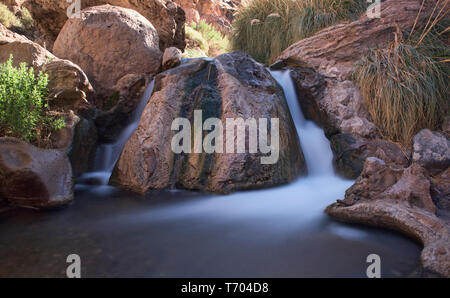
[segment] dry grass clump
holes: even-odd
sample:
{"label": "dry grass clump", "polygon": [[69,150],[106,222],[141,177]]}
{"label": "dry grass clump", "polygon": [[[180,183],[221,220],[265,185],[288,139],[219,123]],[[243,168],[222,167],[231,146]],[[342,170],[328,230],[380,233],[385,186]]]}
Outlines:
{"label": "dry grass clump", "polygon": [[423,128],[438,129],[441,125],[444,117],[449,114],[450,97],[448,84],[450,72],[449,24],[448,13],[448,0],[439,6],[439,0],[433,13],[422,28],[416,23],[410,32],[404,35],[397,31],[395,42],[385,49],[374,49],[358,63],[353,76],[361,91],[366,106],[381,135],[390,140],[401,143],[406,146],[410,145],[414,136]]}
{"label": "dry grass clump", "polygon": [[239,9],[233,22],[233,33],[231,39],[232,48],[235,50],[243,50],[260,62],[270,64],[288,47],[292,44],[304,38],[312,35],[321,29],[341,21],[355,19],[364,11],[366,11],[368,3],[364,0],[254,0]]}

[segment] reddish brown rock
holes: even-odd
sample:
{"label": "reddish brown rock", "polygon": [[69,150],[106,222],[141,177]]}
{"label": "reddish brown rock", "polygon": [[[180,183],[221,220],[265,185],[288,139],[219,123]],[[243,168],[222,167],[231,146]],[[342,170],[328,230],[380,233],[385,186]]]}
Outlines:
{"label": "reddish brown rock", "polygon": [[163,55],[162,66],[163,71],[170,69],[179,65],[182,59],[182,52],[178,49],[174,47],[170,47],[165,50]]}
{"label": "reddish brown rock", "polygon": [[[306,170],[304,159],[298,140],[297,134],[281,89],[263,65],[257,63],[247,55],[238,52],[222,55],[212,60],[195,59],[185,62],[178,66],[156,76],[155,81],[155,88],[148,104],[143,113],[139,126],[126,144],[113,172],[110,183],[125,188],[142,193],[150,189],[166,188],[176,186],[181,188],[203,190],[222,193],[242,189],[269,187],[289,182]],[[200,154],[191,153],[175,154],[171,149],[172,138],[178,132],[171,130],[172,121],[179,117],[187,117],[192,124],[195,109],[201,109],[205,118],[215,117],[222,120],[224,127],[226,118],[279,118],[279,158],[276,164],[261,164],[261,153],[226,154],[222,153],[209,154],[204,152]]]}
{"label": "reddish brown rock", "polygon": [[[39,45],[31,41],[25,37],[12,32],[0,24],[0,63],[6,61],[12,53],[14,57],[14,64],[17,65],[24,62],[33,67],[37,72],[41,70],[45,71],[49,75],[50,107],[53,110],[63,111],[65,115],[67,126],[59,131],[53,133],[51,137],[52,142],[51,147],[69,151],[73,159],[74,174],[78,175],[82,171],[89,168],[89,164],[92,164],[92,157],[95,153],[97,135],[95,126],[91,120],[87,120],[93,116],[85,115],[88,110],[92,108],[90,102],[94,97],[94,91],[86,75],[79,66],[67,60],[59,59]],[[81,125],[86,126],[86,122],[92,124],[88,129],[82,128]],[[77,114],[75,115],[72,110]]]}
{"label": "reddish brown rock", "polygon": [[[320,73],[330,77],[335,77],[343,80],[347,79],[354,66],[354,63],[359,60],[361,56],[371,48],[380,48],[385,46],[395,39],[393,33],[399,30],[408,30],[413,26],[423,1],[421,0],[386,0],[381,5],[381,18],[368,18],[367,14],[363,14],[357,21],[335,25],[322,30],[311,37],[299,41],[288,48],[280,55],[279,60],[285,60],[290,63],[308,65]],[[437,0],[426,1],[420,15],[419,22],[427,18],[431,12]]]}
{"label": "reddish brown rock", "polygon": [[76,63],[85,71],[97,92],[105,97],[111,97],[116,91],[112,88],[125,76],[131,74],[146,74],[151,75],[157,72],[161,63],[162,54],[158,47],[159,41],[158,35],[152,24],[136,11],[107,5],[87,8],[81,12],[81,18],[73,17],[67,21],[54,44],[54,53],[59,57],[67,59]]}
{"label": "reddish brown rock", "polygon": [[47,150],[38,148],[17,139],[11,138],[0,138],[0,193],[10,204],[23,207],[43,208],[63,205],[68,203],[73,200],[73,187],[72,172],[68,157],[63,150]]}
{"label": "reddish brown rock", "polygon": [[351,134],[335,134],[330,139],[331,148],[334,154],[334,166],[338,173],[347,178],[351,179],[355,179],[361,174],[366,158],[371,157],[376,157],[388,164],[394,164],[402,167],[406,167],[409,165],[411,152],[403,149],[396,144],[385,140],[377,139],[370,139],[364,138]]}
{"label": "reddish brown rock", "polygon": [[279,61],[271,67],[280,67],[287,66],[291,71],[291,75],[296,85],[299,101],[306,118],[314,121],[325,129],[326,135],[331,135],[339,132],[352,134],[368,138],[373,138],[377,136],[376,127],[371,121],[368,112],[363,104],[363,100],[357,87],[350,80],[342,80],[322,75],[312,68],[302,66],[294,65],[285,61]]}
{"label": "reddish brown rock", "polygon": [[[184,25],[185,27],[185,15],[183,10],[177,5],[171,1],[153,0],[148,0],[144,1],[138,0],[81,0],[81,9],[89,7],[107,4],[135,10],[149,20],[158,32],[160,49],[163,51],[166,47],[174,46],[183,50],[185,46]],[[65,1],[43,0],[28,0],[24,5],[29,9],[42,35],[41,40],[47,40],[47,49],[52,50],[53,44],[68,18],[67,15],[67,9],[72,4]]]}

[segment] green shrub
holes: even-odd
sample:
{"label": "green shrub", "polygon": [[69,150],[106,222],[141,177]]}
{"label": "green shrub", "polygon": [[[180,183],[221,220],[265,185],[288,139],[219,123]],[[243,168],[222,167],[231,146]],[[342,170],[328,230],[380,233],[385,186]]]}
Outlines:
{"label": "green shrub", "polygon": [[207,42],[204,38],[201,32],[200,32],[196,30],[192,27],[190,26],[186,26],[185,28],[185,32],[186,38],[194,41],[199,44],[198,45],[203,51],[208,52],[209,48],[209,46]]}
{"label": "green shrub", "polygon": [[200,20],[198,24],[193,23],[192,25],[191,25],[193,29],[201,33],[203,37],[207,40],[211,41],[212,40],[221,40],[223,39],[223,35],[219,32],[211,25],[206,23],[204,20]]}
{"label": "green shrub", "polygon": [[[187,25],[185,30],[187,39],[195,41],[199,48],[209,56],[214,57],[220,54],[227,52],[229,49],[229,41],[227,37],[223,35],[215,29],[212,25],[208,24],[202,19],[198,24],[192,23],[191,25]],[[192,48],[187,48],[184,55],[185,58],[191,58],[204,57],[204,55],[194,47]]]}
{"label": "green shrub", "polygon": [[443,119],[450,111],[450,97],[448,85],[448,81],[450,74],[450,49],[448,45],[449,29],[447,19],[438,24],[434,23],[433,28],[428,26],[404,36],[397,34],[397,41],[387,48],[373,50],[357,64],[356,69],[353,75],[354,80],[360,88],[364,102],[373,120],[382,136],[393,141],[401,143],[407,147],[411,144],[413,136],[423,128],[438,129],[441,125]]}
{"label": "green shrub", "polygon": [[4,25],[5,27],[9,28],[14,26],[17,27],[23,27],[23,25],[20,20],[14,13],[9,10],[7,6],[1,3],[0,4],[0,23]]}
{"label": "green shrub", "polygon": [[271,64],[281,53],[281,52],[294,43],[317,32],[321,29],[341,21],[354,19],[367,9],[367,5],[366,0],[253,0],[246,6],[241,7],[238,11],[233,22],[233,33],[231,37],[231,45],[234,50],[242,50],[248,53],[259,62]]}
{"label": "green shrub", "polygon": [[27,8],[23,7],[21,10],[20,15],[20,19],[22,24],[25,29],[31,29],[34,25],[34,21],[31,14]]}
{"label": "green shrub", "polygon": [[9,60],[0,65],[0,132],[2,136],[13,136],[31,142],[37,142],[51,131],[59,129],[65,126],[65,121],[49,114],[47,97],[48,93],[48,76],[42,72],[36,77],[33,69],[27,67],[26,63],[21,63],[19,67],[13,67],[13,57],[11,56]]}

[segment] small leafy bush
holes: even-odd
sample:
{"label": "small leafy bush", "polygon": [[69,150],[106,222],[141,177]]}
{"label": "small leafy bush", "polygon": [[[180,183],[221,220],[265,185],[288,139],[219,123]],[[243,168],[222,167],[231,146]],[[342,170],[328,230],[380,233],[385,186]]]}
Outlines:
{"label": "small leafy bush", "polygon": [[50,114],[47,97],[48,93],[48,75],[40,72],[36,77],[33,68],[28,68],[26,63],[21,63],[19,67],[13,67],[13,58],[11,54],[10,59],[4,63],[0,65],[0,135],[16,137],[26,141],[39,144],[41,140],[46,138],[53,130],[57,130],[65,126],[65,120]]}

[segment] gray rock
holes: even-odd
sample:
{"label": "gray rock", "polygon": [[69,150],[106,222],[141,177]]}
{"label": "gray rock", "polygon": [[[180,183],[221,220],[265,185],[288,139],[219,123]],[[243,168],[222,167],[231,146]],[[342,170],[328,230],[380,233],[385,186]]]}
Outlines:
{"label": "gray rock", "polygon": [[413,139],[413,161],[421,165],[432,173],[436,173],[446,169],[450,166],[450,138],[445,134],[427,129],[424,129],[417,134]]}

